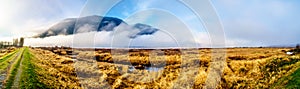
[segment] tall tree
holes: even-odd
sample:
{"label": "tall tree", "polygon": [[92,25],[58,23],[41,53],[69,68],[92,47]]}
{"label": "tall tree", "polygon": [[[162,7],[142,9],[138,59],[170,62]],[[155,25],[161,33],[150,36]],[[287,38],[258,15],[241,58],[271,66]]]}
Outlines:
{"label": "tall tree", "polygon": [[19,46],[22,47],[23,47],[24,42],[24,38],[22,37],[21,36]]}
{"label": "tall tree", "polygon": [[18,39],[13,39],[13,46],[18,46]]}

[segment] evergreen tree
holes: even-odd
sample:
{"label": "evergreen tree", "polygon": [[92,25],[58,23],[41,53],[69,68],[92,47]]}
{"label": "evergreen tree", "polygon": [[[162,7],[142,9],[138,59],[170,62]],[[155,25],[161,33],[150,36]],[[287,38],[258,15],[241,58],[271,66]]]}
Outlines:
{"label": "evergreen tree", "polygon": [[22,47],[23,47],[24,42],[24,38],[22,37],[21,39],[20,37],[20,41],[19,46]]}

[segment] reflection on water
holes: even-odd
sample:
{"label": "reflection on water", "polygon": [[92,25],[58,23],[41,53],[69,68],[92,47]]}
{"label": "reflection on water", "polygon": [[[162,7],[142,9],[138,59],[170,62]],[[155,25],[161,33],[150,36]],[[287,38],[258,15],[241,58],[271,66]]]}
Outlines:
{"label": "reflection on water", "polygon": [[154,71],[157,72],[155,71],[163,70],[165,68],[163,67],[146,67],[145,69],[149,71]]}
{"label": "reflection on water", "polygon": [[[144,68],[142,69],[147,70],[151,72],[156,72],[164,69],[164,67],[148,67],[144,66]],[[136,67],[138,66],[129,66],[129,71],[133,71],[139,68]]]}

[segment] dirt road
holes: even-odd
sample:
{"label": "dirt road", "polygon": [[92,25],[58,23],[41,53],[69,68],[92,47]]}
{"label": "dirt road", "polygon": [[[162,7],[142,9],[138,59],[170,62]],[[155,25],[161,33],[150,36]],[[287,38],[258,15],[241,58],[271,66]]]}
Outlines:
{"label": "dirt road", "polygon": [[[4,62],[8,61],[8,66],[3,66],[7,68],[4,69],[6,70],[1,73],[0,74],[1,75],[0,78],[0,87],[1,89],[3,88],[7,88],[3,85],[7,85],[7,84],[10,78],[11,79],[20,79],[18,78],[11,78],[9,77],[14,77],[16,76],[12,74],[15,74],[13,71],[14,70],[16,66],[21,64],[22,63],[17,61],[21,61],[21,60],[23,53],[24,50],[22,49],[19,50],[18,49],[16,53],[12,54],[12,57],[6,58],[2,60],[6,60]],[[17,69],[21,71],[18,71],[17,70],[16,74],[18,74],[22,72],[22,70],[19,65]],[[18,87],[13,87],[16,88]]]}

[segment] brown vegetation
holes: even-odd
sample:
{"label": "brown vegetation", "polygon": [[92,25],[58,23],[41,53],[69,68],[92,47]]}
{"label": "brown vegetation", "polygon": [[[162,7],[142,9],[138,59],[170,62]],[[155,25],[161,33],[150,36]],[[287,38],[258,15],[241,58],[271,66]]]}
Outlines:
{"label": "brown vegetation", "polygon": [[[113,50],[105,49],[95,49],[97,50],[89,49],[74,49],[71,51],[79,54],[75,56],[77,60],[72,59],[67,55],[61,56],[51,53],[53,52],[39,49],[32,49],[32,52],[37,56],[36,64],[40,69],[36,72],[40,75],[39,80],[54,88],[97,88],[101,87],[108,88],[181,88],[201,88],[205,86],[207,75],[208,77],[210,71],[208,70],[211,66],[211,55],[212,49],[181,49],[183,50],[175,49],[165,49],[161,50],[143,49],[126,50],[124,49]],[[291,50],[288,48],[232,48],[227,49],[225,67],[222,76],[220,84],[217,88],[270,88],[280,78],[289,74],[293,73],[300,63],[299,55],[287,55],[281,50]],[[150,66],[160,68],[163,70],[151,71],[145,69]]]}
{"label": "brown vegetation", "polygon": [[38,80],[51,88],[80,88],[80,85],[76,76],[75,69],[74,70],[72,59],[60,56],[59,56],[49,51],[47,51],[39,49],[31,49],[30,51],[33,53],[36,58],[32,61],[35,65],[37,67],[36,72],[38,76]]}

